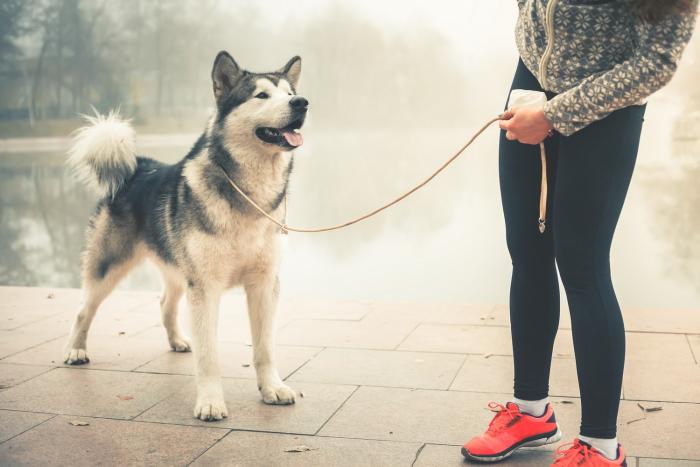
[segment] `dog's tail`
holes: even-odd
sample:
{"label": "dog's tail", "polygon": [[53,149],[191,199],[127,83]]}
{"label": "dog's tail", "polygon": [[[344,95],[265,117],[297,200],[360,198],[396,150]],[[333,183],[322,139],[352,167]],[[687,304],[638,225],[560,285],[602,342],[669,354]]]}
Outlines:
{"label": "dog's tail", "polygon": [[93,116],[84,116],[88,124],[75,132],[74,142],[69,152],[68,162],[81,180],[98,191],[101,196],[113,198],[120,189],[136,170],[137,162],[135,152],[135,136],[134,131],[129,122],[120,118],[119,113],[113,111],[105,116],[98,113]]}

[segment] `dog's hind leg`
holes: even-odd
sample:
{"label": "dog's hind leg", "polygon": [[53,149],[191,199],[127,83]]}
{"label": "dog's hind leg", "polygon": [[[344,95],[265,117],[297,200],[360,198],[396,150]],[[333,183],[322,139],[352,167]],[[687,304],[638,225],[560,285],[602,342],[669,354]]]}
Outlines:
{"label": "dog's hind leg", "polygon": [[254,355],[254,361],[257,377],[258,387],[262,395],[263,401],[268,404],[278,404],[283,405],[295,403],[295,392],[284,383],[280,377],[275,363],[274,354],[275,318],[279,292],[279,282],[276,275],[269,273],[262,275],[254,274],[245,284]]}
{"label": "dog's hind leg", "polygon": [[224,400],[219,371],[217,334],[219,301],[221,295],[221,291],[207,290],[200,284],[193,284],[191,281],[188,285],[187,297],[191,315],[191,325],[193,340],[193,347],[196,364],[197,382],[197,399],[194,411],[195,417],[205,421],[220,420],[228,416]]}
{"label": "dog's hind leg", "polygon": [[99,306],[126,274],[142,259],[143,255],[137,241],[133,224],[126,219],[115,219],[108,208],[104,204],[91,220],[91,227],[88,232],[86,249],[83,258],[82,274],[83,278],[83,301],[75,319],[64,352],[64,362],[68,364],[81,364],[89,362],[86,350],[86,344],[88,331]]}
{"label": "dog's hind leg", "polygon": [[184,285],[174,273],[161,268],[164,286],[163,295],[160,302],[161,306],[161,314],[162,322],[166,330],[169,344],[172,349],[177,352],[189,352],[191,349],[191,345],[188,339],[183,336],[178,320],[178,305],[184,291]]}
{"label": "dog's hind leg", "polygon": [[64,363],[75,365],[88,363],[89,359],[86,350],[86,342],[89,329],[98,308],[104,299],[111,293],[118,283],[138,262],[137,256],[132,250],[131,257],[116,259],[111,256],[98,258],[94,257],[86,259],[88,263],[95,263],[99,265],[95,268],[88,264],[84,270],[83,291],[83,297],[81,306],[72,326],[69,338],[66,344],[64,352]]}

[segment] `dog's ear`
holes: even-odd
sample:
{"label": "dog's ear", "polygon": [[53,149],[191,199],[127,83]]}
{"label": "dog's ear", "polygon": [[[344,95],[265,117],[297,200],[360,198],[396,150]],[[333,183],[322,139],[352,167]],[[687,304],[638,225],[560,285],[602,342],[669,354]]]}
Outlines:
{"label": "dog's ear", "polygon": [[224,96],[226,96],[233,87],[241,74],[241,69],[232,57],[226,51],[222,51],[217,54],[215,59],[212,71],[212,78],[214,95],[217,101]]}
{"label": "dog's ear", "polygon": [[291,85],[295,88],[298,86],[300,76],[301,68],[301,59],[299,56],[295,56],[290,59],[284,67],[278,71],[280,73],[286,76]]}

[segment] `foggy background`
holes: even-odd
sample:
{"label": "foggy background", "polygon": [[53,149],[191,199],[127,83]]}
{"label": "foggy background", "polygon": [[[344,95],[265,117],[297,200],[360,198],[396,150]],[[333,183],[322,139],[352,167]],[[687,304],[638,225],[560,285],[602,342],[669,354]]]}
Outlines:
{"label": "foggy background", "polygon": [[[171,163],[182,157],[201,131],[213,106],[209,73],[216,52],[227,49],[244,68],[265,72],[280,68],[293,54],[303,56],[300,93],[310,100],[311,108],[292,178],[289,223],[296,226],[317,226],[339,222],[372,209],[411,187],[438,166],[486,120],[502,110],[517,59],[513,35],[517,8],[515,0],[430,1],[310,0],[299,1],[131,0],[2,0],[0,10],[0,284],[78,287],[84,228],[96,200],[63,167],[68,134],[79,125],[78,114],[117,108],[137,126],[139,152]],[[407,201],[371,221],[337,233],[289,236],[282,271],[282,289],[285,296],[442,302],[507,303],[510,274],[497,180],[497,132],[495,127],[486,132],[450,170]],[[612,248],[613,277],[622,306],[700,309],[700,157],[700,38],[695,34],[673,83],[650,99],[637,168]],[[157,289],[160,283],[154,268],[145,266],[124,281],[123,289]]]}

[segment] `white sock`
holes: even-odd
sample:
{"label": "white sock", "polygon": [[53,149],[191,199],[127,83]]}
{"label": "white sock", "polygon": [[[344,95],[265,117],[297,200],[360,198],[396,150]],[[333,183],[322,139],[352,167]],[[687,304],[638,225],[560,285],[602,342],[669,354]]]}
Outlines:
{"label": "white sock", "polygon": [[514,398],[513,402],[518,405],[519,408],[522,412],[535,417],[539,417],[544,415],[547,405],[549,402],[549,398],[547,397],[540,400],[531,401]]}
{"label": "white sock", "polygon": [[617,438],[609,439],[593,438],[579,435],[579,440],[584,442],[590,445],[600,452],[608,459],[612,461],[616,460],[618,456],[618,443]]}

